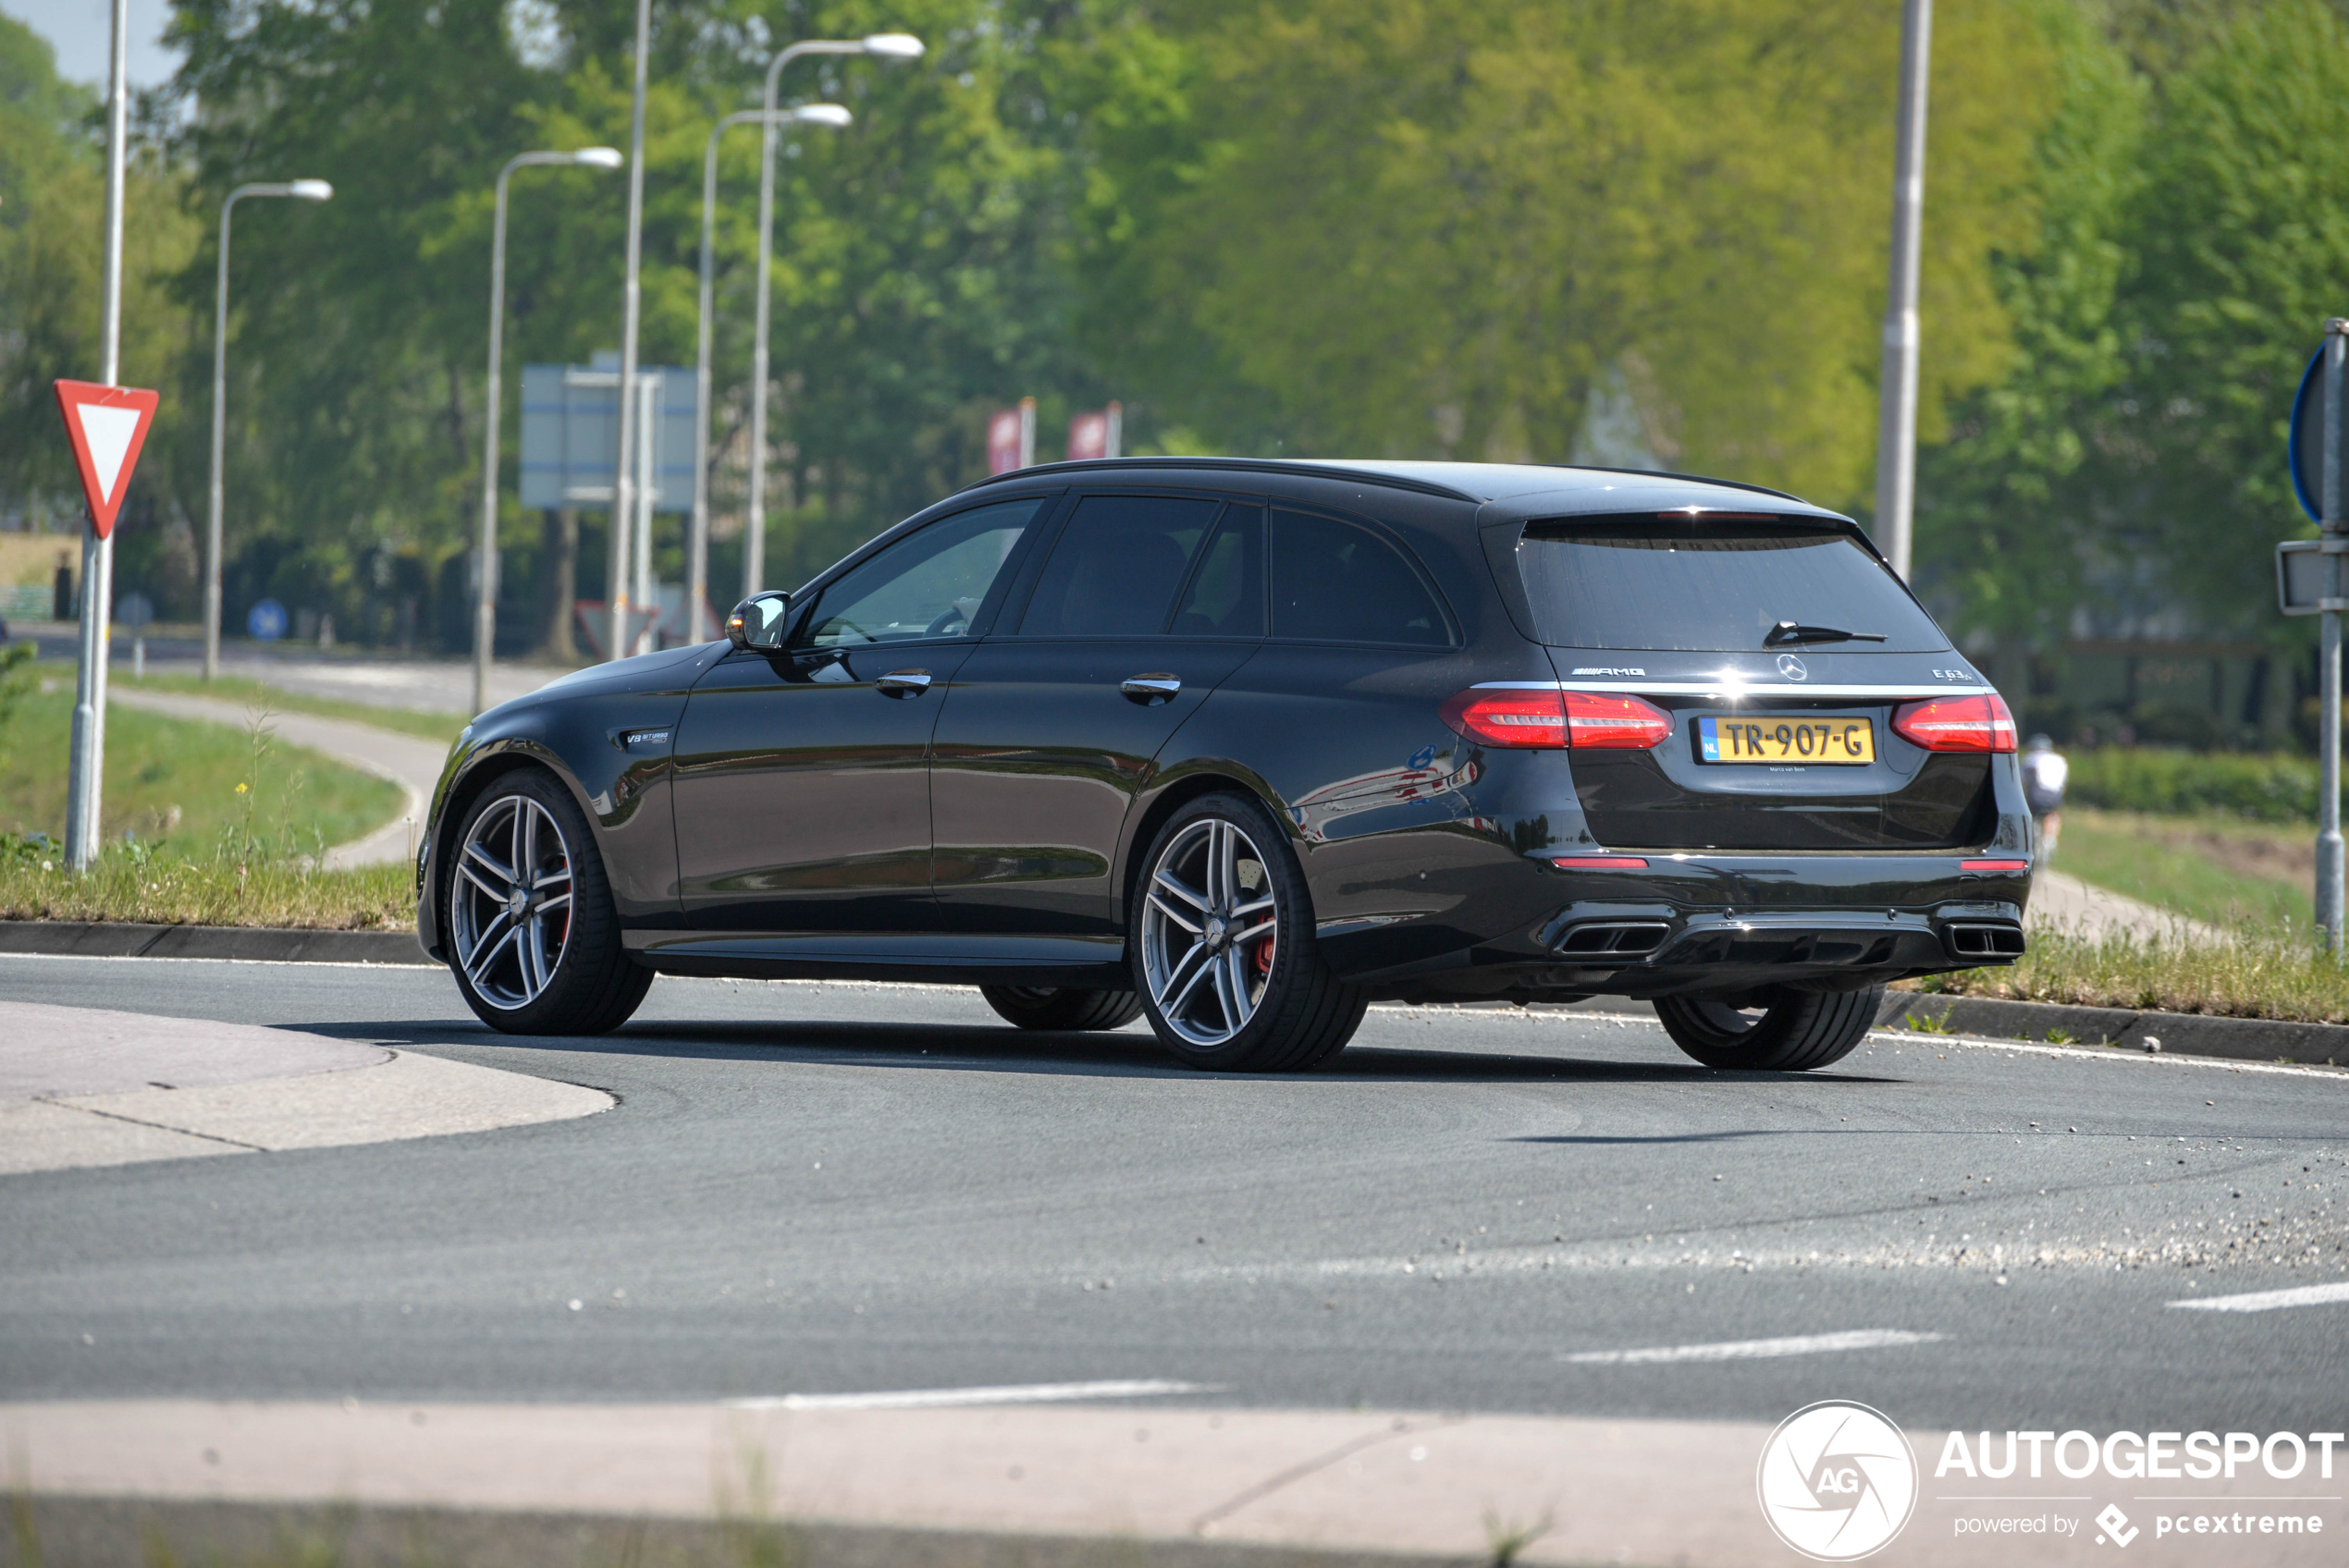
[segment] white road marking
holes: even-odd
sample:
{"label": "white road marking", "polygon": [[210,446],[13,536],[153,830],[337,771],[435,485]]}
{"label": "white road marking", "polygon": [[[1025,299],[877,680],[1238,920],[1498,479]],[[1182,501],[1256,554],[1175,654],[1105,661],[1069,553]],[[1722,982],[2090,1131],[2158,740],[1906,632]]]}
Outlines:
{"label": "white road marking", "polygon": [[2338,1281],[2274,1291],[2172,1301],[2166,1305],[2173,1308],[2231,1312],[2257,1312],[2303,1306],[2349,1303],[2349,1281]]}
{"label": "white road marking", "polygon": [[1763,1358],[1902,1346],[1941,1341],[1943,1334],[1891,1329],[1864,1329],[1816,1335],[1564,1354],[1559,1359],[1574,1365],[1642,1365]]}
{"label": "white road marking", "polygon": [[1162,1379],[1133,1379],[1047,1384],[816,1394],[793,1393],[781,1396],[733,1399],[722,1402],[723,1408],[742,1410],[850,1410],[929,1408],[1122,1399],[1215,1391],[1219,1386]]}

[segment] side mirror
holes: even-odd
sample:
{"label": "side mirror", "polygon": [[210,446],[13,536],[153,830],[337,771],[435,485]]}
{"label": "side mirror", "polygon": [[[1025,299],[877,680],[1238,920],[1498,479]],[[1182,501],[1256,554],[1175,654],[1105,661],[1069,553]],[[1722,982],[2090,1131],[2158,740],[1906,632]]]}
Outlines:
{"label": "side mirror", "polygon": [[756,594],[739,603],[727,620],[728,638],[735,648],[743,650],[771,651],[780,647],[789,618],[790,594],[776,590]]}

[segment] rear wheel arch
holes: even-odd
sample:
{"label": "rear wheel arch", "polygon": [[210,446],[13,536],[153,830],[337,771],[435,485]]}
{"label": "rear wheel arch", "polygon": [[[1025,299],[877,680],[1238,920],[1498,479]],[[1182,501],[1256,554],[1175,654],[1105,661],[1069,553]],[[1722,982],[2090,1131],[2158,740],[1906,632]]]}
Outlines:
{"label": "rear wheel arch", "polygon": [[1136,880],[1142,875],[1142,864],[1164,822],[1191,801],[1211,793],[1236,792],[1254,796],[1286,827],[1290,819],[1285,804],[1259,779],[1246,770],[1231,766],[1204,765],[1160,787],[1138,815],[1130,819],[1120,864],[1120,873],[1115,892],[1117,917],[1124,922]]}

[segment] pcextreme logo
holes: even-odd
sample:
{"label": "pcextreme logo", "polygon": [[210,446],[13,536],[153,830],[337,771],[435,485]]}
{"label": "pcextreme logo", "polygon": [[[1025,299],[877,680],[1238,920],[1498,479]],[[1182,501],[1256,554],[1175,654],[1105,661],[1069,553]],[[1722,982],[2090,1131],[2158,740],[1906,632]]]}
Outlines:
{"label": "pcextreme logo", "polygon": [[1874,1408],[1846,1402],[1825,1401],[1802,1408],[1781,1423],[1765,1444],[1757,1471],[1757,1492],[1764,1515],[1780,1539],[1804,1556],[1822,1562],[1847,1562],[1867,1557],[1893,1540],[1909,1522],[1918,1497],[1918,1468],[1906,1438],[1893,1422]]}

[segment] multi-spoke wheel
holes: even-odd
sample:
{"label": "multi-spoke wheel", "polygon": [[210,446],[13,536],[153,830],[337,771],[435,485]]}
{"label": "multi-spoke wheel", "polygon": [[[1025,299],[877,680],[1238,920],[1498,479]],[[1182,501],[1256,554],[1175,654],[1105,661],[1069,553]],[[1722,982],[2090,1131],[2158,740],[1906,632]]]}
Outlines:
{"label": "multi-spoke wheel", "polygon": [[608,884],[585,818],[555,778],[534,770],[510,774],[495,782],[465,815],[445,864],[447,941],[451,968],[468,1002],[482,1019],[502,1031],[527,1034],[605,1032],[626,1019],[641,1000],[652,977],[624,953]]}
{"label": "multi-spoke wheel", "polygon": [[1765,1071],[1803,1071],[1826,1066],[1851,1053],[1873,1025],[1886,990],[1880,985],[1843,993],[1813,993],[1776,986],[1733,1000],[1666,997],[1654,1001],[1657,1016],[1670,1036],[1688,1055],[1713,1068]]}
{"label": "multi-spoke wheel", "polygon": [[1190,1065],[1224,1070],[1281,1071],[1310,1067],[1343,1047],[1363,1016],[1364,996],[1332,977],[1313,944],[1310,902],[1292,853],[1269,813],[1247,796],[1216,793],[1190,802],[1169,817],[1143,862],[1131,924],[1138,992],[1160,1040]]}

